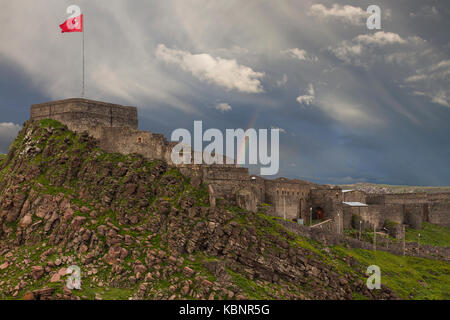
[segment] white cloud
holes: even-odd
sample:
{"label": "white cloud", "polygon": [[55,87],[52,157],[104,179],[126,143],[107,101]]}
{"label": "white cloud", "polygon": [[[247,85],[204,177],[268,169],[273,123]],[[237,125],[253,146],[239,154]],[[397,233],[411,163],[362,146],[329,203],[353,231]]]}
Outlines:
{"label": "white cloud", "polygon": [[432,102],[443,106],[450,107],[450,86],[449,82],[450,70],[450,60],[446,59],[431,64],[427,67],[416,70],[416,74],[410,76],[405,79],[404,82],[413,89],[413,94],[417,96],[423,96],[428,98]]}
{"label": "white cloud", "polygon": [[315,91],[313,85],[311,83],[308,85],[307,94],[303,95],[300,96],[296,99],[299,104],[305,105],[309,105],[313,103],[315,99]]}
{"label": "white cloud", "polygon": [[416,74],[418,75],[414,75],[409,77],[405,79],[405,82],[416,82],[428,79],[428,76],[423,74]]}
{"label": "white cloud", "polygon": [[358,36],[354,38],[354,41],[366,44],[373,44],[377,45],[382,46],[390,44],[404,44],[408,41],[405,40],[399,35],[395,33],[389,32],[379,31],[373,34],[363,34]]}
{"label": "white cloud", "polygon": [[313,4],[308,13],[309,15],[317,17],[321,19],[333,19],[348,23],[354,25],[359,25],[363,24],[369,15],[368,13],[361,8],[348,5],[343,5],[335,4],[329,9],[321,4]]}
{"label": "white cloud", "polygon": [[445,106],[450,107],[450,97],[449,97],[447,92],[443,90],[439,90],[435,95],[431,97],[432,102]]}
{"label": "white cloud", "polygon": [[227,103],[220,103],[216,105],[215,109],[221,111],[223,113],[228,112],[232,110],[232,107]]}
{"label": "white cloud", "polygon": [[317,57],[306,52],[305,50],[297,48],[291,48],[291,49],[280,51],[284,54],[287,54],[291,57],[299,60],[306,61],[318,61],[318,59]]}
{"label": "white cloud", "polygon": [[13,142],[21,128],[21,126],[20,125],[9,122],[4,122],[0,123],[0,153],[7,153],[10,145]]}
{"label": "white cloud", "polygon": [[[365,53],[372,53],[375,49],[388,46],[389,45],[404,45],[410,43],[417,43],[419,37],[413,37],[406,40],[396,33],[380,31],[372,34],[362,34],[355,37],[350,41],[343,41],[339,47],[329,47],[329,50],[339,59],[345,63],[360,66],[368,67],[369,62],[363,61]],[[385,58],[390,62],[396,61],[397,57],[395,56]],[[376,58],[376,55],[368,55],[368,58]]]}
{"label": "white cloud", "polygon": [[159,44],[156,51],[157,58],[168,63],[176,64],[184,70],[189,72],[198,79],[226,88],[228,90],[237,90],[241,92],[252,93],[257,93],[265,91],[259,79],[263,78],[264,73],[256,72],[246,66],[238,64],[236,60],[223,59],[219,57],[214,57],[208,54],[192,54],[185,51],[167,48],[164,44]]}
{"label": "white cloud", "polygon": [[349,42],[345,41],[344,41],[340,47],[334,48],[330,48],[331,50],[337,58],[346,63],[349,64],[361,65],[362,64],[360,59],[359,58],[363,50],[363,48],[361,44],[353,44]]}
{"label": "white cloud", "polygon": [[413,91],[413,95],[418,96],[426,97],[427,98],[432,102],[446,107],[450,107],[450,94],[443,89],[438,89],[438,90],[431,88],[425,88],[422,90],[427,90],[426,92],[422,91]]}
{"label": "white cloud", "polygon": [[439,69],[450,69],[450,60],[444,60],[437,63],[435,64],[430,67],[431,72],[432,71],[435,71]]}
{"label": "white cloud", "polygon": [[288,76],[285,74],[284,73],[281,79],[276,81],[277,86],[279,87],[283,87],[288,81]]}

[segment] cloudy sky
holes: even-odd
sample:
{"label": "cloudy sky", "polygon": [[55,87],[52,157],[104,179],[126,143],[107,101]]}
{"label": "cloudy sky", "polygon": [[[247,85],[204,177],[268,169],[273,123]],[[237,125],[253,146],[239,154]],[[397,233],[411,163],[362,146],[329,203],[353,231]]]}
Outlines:
{"label": "cloudy sky", "polygon": [[[448,1],[386,0],[369,1],[231,0],[163,0],[130,1],[0,0],[0,151],[5,153],[23,122],[29,118],[29,105],[36,103],[81,96],[81,33],[61,34],[58,26],[67,18],[66,9],[71,4],[79,5],[84,13],[86,45],[86,93],[88,98],[139,107],[140,129],[164,133],[168,138],[175,128],[193,129],[193,120],[203,120],[204,128],[280,128],[280,176],[305,179],[321,183],[345,183],[362,182],[420,185],[450,185],[450,5]],[[366,25],[368,5],[379,5],[382,15],[382,30],[369,30]]]}

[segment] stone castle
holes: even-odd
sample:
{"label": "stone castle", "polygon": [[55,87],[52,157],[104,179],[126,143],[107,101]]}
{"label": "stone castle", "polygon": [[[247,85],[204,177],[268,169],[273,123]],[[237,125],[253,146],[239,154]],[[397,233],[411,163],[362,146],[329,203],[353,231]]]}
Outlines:
{"label": "stone castle", "polygon": [[[319,185],[300,180],[291,180],[284,178],[272,180],[250,175],[248,169],[231,165],[191,165],[178,165],[181,172],[197,184],[204,183],[209,186],[210,197],[214,199],[224,199],[243,208],[254,212],[262,207],[270,214],[301,223],[308,223],[312,220],[321,220],[328,223],[328,229],[333,232],[342,233],[344,229],[352,227],[359,228],[360,223],[366,228],[386,229],[395,236],[399,235],[401,225],[407,224],[420,229],[423,221],[450,227],[450,193],[428,194],[368,194],[355,190],[343,190],[338,187]],[[138,108],[76,98],[39,104],[31,106],[31,120],[52,119],[59,121],[75,132],[86,132],[98,140],[100,148],[107,152],[126,154],[139,154],[150,160],[163,160],[172,165],[171,156],[172,148],[179,142],[168,142],[162,134],[138,130]]]}

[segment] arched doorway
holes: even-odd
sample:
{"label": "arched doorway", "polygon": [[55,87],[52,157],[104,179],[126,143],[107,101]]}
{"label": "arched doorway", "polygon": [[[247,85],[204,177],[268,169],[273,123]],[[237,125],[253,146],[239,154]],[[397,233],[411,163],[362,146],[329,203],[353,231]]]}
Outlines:
{"label": "arched doorway", "polygon": [[315,220],[323,220],[324,216],[324,211],[322,207],[316,207],[314,211],[313,218]]}

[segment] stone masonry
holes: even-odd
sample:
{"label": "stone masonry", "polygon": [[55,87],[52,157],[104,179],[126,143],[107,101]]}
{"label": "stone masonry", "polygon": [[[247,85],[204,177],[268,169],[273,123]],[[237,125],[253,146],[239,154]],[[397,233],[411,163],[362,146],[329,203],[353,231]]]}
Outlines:
{"label": "stone masonry", "polygon": [[[264,207],[268,213],[296,222],[301,219],[305,222],[319,218],[326,220],[331,219],[336,227],[331,229],[342,234],[344,228],[350,228],[355,221],[364,221],[365,228],[383,228],[387,222],[401,225],[408,224],[420,229],[422,221],[443,225],[450,226],[450,194],[429,194],[367,195],[363,192],[348,190],[344,191],[337,187],[318,185],[304,181],[281,178],[272,180],[250,175],[247,168],[241,168],[234,165],[178,165],[183,174],[198,182],[207,184],[211,193],[215,199],[224,199],[254,213],[260,207]],[[31,120],[52,119],[59,121],[75,132],[86,132],[99,141],[99,145],[104,151],[125,154],[139,154],[150,160],[163,160],[172,166],[171,155],[172,149],[177,143],[167,141],[164,135],[138,130],[138,117],[137,108],[77,98],[44,103],[31,106]]]}

